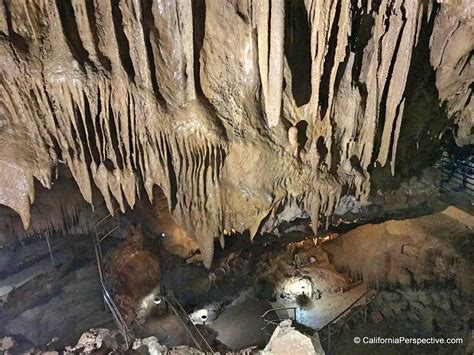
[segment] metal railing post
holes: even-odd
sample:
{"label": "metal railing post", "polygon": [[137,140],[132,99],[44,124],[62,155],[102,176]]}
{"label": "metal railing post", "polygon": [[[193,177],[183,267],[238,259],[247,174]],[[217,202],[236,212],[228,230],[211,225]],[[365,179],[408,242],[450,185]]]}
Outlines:
{"label": "metal railing post", "polygon": [[367,298],[366,300],[366,304],[364,306],[364,323],[367,323],[367,304],[368,306],[367,302]]}
{"label": "metal railing post", "polygon": [[193,341],[197,348],[204,352],[213,354],[214,352],[212,348],[205,338],[188,316],[184,309],[171,291],[169,291],[165,297],[165,302],[169,303],[169,305],[174,314],[176,315]]}
{"label": "metal railing post", "polygon": [[52,266],[55,266],[55,262],[53,254],[51,247],[51,246],[48,234],[46,234],[46,239],[47,243],[50,256]]}
{"label": "metal railing post", "polygon": [[330,351],[331,345],[331,324],[329,324],[328,329],[328,352]]}
{"label": "metal railing post", "polygon": [[100,283],[106,310],[110,311],[124,339],[127,349],[130,347],[133,336],[117,306],[108,291],[105,284],[105,276],[103,268],[103,256],[101,246],[101,242],[108,236],[112,234],[115,230],[120,229],[120,221],[117,214],[116,221],[117,225],[100,238],[98,230],[99,225],[106,221],[106,220],[113,215],[108,214],[93,226],[94,232],[92,236],[95,251]]}

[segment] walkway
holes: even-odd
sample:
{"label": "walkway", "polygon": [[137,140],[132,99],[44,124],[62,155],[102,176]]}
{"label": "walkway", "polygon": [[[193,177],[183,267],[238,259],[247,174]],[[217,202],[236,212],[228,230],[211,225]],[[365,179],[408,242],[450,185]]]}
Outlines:
{"label": "walkway", "polygon": [[[366,284],[360,284],[345,292],[337,293],[323,293],[320,299],[313,299],[303,308],[298,306],[297,303],[284,305],[278,302],[271,303],[273,308],[286,307],[290,307],[294,306],[298,307],[296,314],[296,321],[301,324],[316,330],[318,330],[322,328],[344,311],[355,301],[368,291],[368,288]],[[290,317],[286,314],[280,314],[280,318],[285,319]]]}

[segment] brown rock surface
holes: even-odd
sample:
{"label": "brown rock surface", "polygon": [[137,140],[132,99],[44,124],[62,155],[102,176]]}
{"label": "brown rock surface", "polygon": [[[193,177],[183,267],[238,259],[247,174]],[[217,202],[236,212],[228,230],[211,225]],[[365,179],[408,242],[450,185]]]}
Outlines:
{"label": "brown rock surface", "polygon": [[[152,199],[154,184],[162,188],[174,221],[199,244],[206,267],[211,264],[215,238],[222,237],[224,230],[249,231],[252,238],[264,221],[289,205],[295,204],[308,213],[316,227],[320,216],[331,216],[343,192],[364,201],[369,193],[371,173],[375,166],[389,164],[393,174],[405,102],[404,95],[411,61],[421,27],[438,15],[434,29],[450,11],[444,3],[435,12],[430,1],[384,0],[380,2],[322,1],[306,0],[299,10],[283,1],[218,1],[102,1],[98,0],[48,1],[4,1],[0,6],[0,163],[4,167],[0,182],[0,202],[17,211],[27,229],[30,221],[29,206],[34,200],[33,178],[49,189],[54,179],[51,173],[61,161],[68,166],[85,200],[92,204],[94,184],[100,192],[109,210],[133,208],[142,187]],[[437,69],[438,85],[442,98],[448,101],[451,112],[470,112],[461,104],[470,101],[468,44],[459,45],[468,34],[468,17],[452,17],[460,23],[458,34],[442,30],[433,33],[433,64]],[[284,51],[296,41],[296,29],[308,38],[306,62],[295,65]],[[460,124],[459,139],[467,140],[473,122],[463,113],[456,121]],[[300,79],[308,81],[307,103],[296,99],[293,93]],[[448,43],[450,56],[439,55],[438,44]],[[451,71],[460,66],[460,81],[451,77]],[[453,79],[457,89],[447,90]],[[300,70],[312,74],[305,79]],[[298,147],[293,126],[297,128]],[[296,25],[307,21],[307,27]]]}
{"label": "brown rock surface", "polygon": [[474,48],[474,5],[469,1],[444,1],[435,20],[431,42],[431,63],[436,70],[436,84],[442,101],[447,104],[448,113],[454,120],[458,127],[457,134],[457,141],[458,145],[474,144],[474,136],[472,132],[474,121],[474,103],[472,99],[472,85],[474,81],[474,63],[472,55]]}
{"label": "brown rock surface", "polygon": [[367,224],[345,233],[338,238],[325,243],[323,247],[337,267],[349,271],[355,276],[360,276],[367,282],[377,285],[397,285],[402,287],[421,287],[426,284],[436,283],[440,284],[452,282],[463,292],[467,294],[471,293],[474,288],[474,280],[470,271],[472,267],[472,259],[470,255],[470,241],[474,224],[472,216],[467,217],[465,213],[451,206],[439,213],[411,219],[401,220],[392,220],[379,224]]}
{"label": "brown rock surface", "polygon": [[[159,260],[156,255],[143,247],[143,236],[140,227],[131,226],[127,232],[126,237],[126,241],[119,246],[113,253],[108,264],[106,272],[108,277],[111,281],[113,290],[119,306],[125,315],[126,321],[130,324],[137,316],[137,312],[141,311],[143,307],[142,301],[149,296],[155,291],[159,289],[161,277]],[[152,296],[148,303],[152,303],[153,295]]]}

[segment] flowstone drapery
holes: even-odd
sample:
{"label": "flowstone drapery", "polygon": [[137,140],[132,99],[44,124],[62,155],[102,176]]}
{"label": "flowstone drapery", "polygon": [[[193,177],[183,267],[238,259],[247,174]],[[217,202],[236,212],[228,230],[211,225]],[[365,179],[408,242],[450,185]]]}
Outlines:
{"label": "flowstone drapery", "polygon": [[[375,165],[390,165],[393,173],[405,101],[404,94],[413,53],[420,29],[437,15],[430,1],[413,0],[349,1],[216,0],[196,1],[78,0],[66,1],[32,0],[0,3],[0,138],[1,152],[0,203],[12,208],[20,215],[26,229],[29,223],[29,206],[34,200],[33,177],[48,189],[54,182],[56,168],[61,162],[68,166],[85,200],[92,203],[94,184],[112,213],[116,204],[123,211],[133,207],[142,190],[153,197],[153,186],[158,185],[166,196],[172,216],[198,243],[207,266],[211,264],[215,238],[223,239],[223,230],[249,231],[252,238],[265,220],[287,206],[296,204],[310,215],[315,229],[320,217],[332,214],[342,195],[352,195],[361,200],[367,199],[370,186],[370,172]],[[306,30],[308,60],[294,66],[284,51],[305,35]],[[295,99],[298,71],[307,70],[310,75],[306,103]],[[445,62],[433,54],[435,67]]]}

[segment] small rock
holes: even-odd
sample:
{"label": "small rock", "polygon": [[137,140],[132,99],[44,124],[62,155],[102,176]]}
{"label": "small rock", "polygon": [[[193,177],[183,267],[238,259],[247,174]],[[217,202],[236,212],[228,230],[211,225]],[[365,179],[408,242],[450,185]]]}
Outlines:
{"label": "small rock", "polygon": [[156,337],[152,336],[144,339],[136,339],[132,345],[132,349],[137,350],[140,354],[147,355],[158,355],[163,354],[167,352],[167,348],[159,343]]}
{"label": "small rock", "polygon": [[371,311],[371,319],[376,325],[384,320],[384,318],[381,312],[377,311],[373,311],[372,313]]}
{"label": "small rock", "polygon": [[269,342],[261,353],[262,355],[297,354],[308,354],[323,355],[324,351],[319,342],[319,338],[317,337],[310,338],[296,330],[291,325],[291,320],[285,320],[280,323],[275,330]]}
{"label": "small rock", "polygon": [[119,331],[112,331],[108,329],[102,328],[96,329],[91,329],[82,334],[77,343],[74,347],[68,346],[66,348],[67,351],[74,352],[79,352],[79,351],[87,353],[92,352],[99,349],[104,345],[108,343],[113,343],[113,339],[114,339],[118,332]]}
{"label": "small rock", "polygon": [[0,340],[0,351],[4,351],[12,348],[15,344],[14,338],[7,336],[1,339]]}

